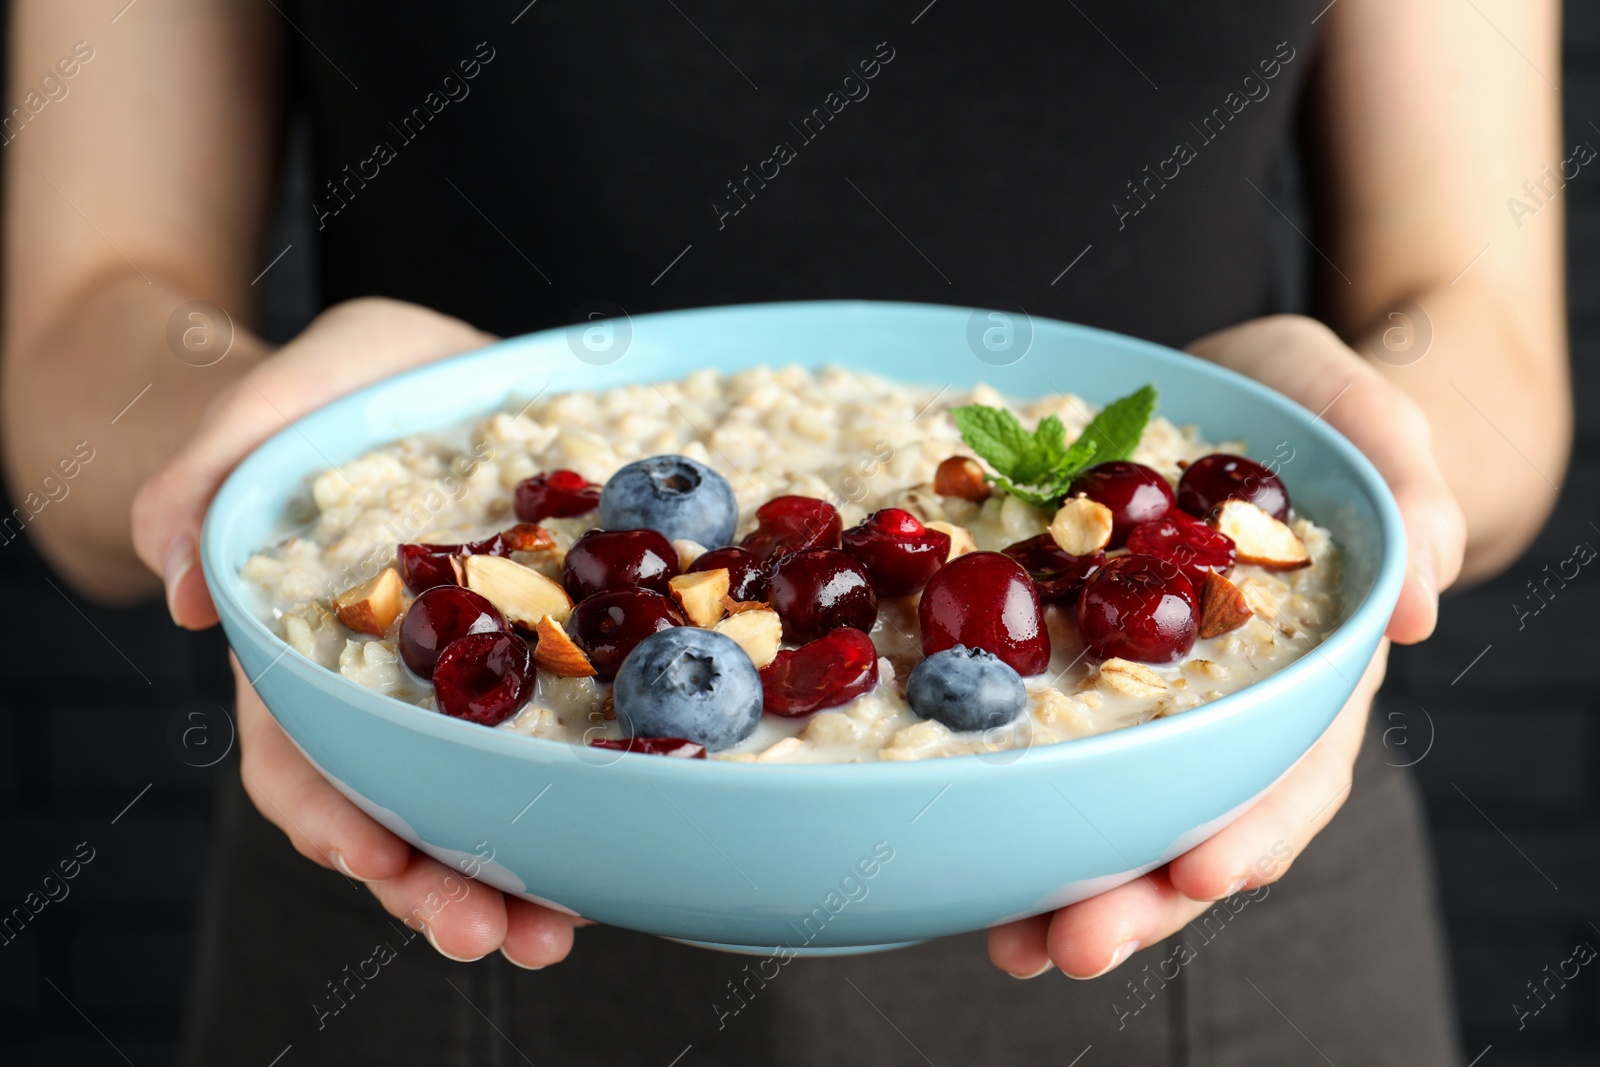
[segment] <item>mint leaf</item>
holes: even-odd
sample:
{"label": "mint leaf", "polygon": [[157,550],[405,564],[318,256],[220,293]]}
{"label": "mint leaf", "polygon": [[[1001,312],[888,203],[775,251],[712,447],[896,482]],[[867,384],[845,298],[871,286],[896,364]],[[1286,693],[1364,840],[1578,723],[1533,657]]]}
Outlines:
{"label": "mint leaf", "polygon": [[1098,446],[1099,453],[1107,459],[1127,460],[1136,448],[1155,409],[1158,392],[1148,383],[1135,392],[1106,405],[1087,427],[1079,440],[1092,439]]}
{"label": "mint leaf", "polygon": [[1033,448],[1033,437],[1009,411],[978,405],[969,405],[951,409],[951,414],[965,442],[981,457],[1002,474],[1013,474]]}

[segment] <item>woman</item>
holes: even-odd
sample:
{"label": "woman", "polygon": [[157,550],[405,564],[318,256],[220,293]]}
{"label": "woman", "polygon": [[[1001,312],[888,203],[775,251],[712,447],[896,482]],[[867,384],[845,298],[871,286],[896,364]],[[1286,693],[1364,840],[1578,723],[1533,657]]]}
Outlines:
{"label": "woman", "polygon": [[[502,10],[441,13],[420,4],[257,5],[195,0],[53,4],[16,4],[7,201],[6,455],[14,486],[83,437],[116,441],[79,491],[30,527],[46,556],[81,593],[113,603],[164,591],[180,626],[215,623],[194,550],[204,505],[231,466],[284,423],[364,383],[506,334],[566,323],[596,300],[632,311],[757,300],[858,296],[1017,307],[1174,343],[1281,389],[1348,435],[1382,470],[1400,502],[1410,541],[1408,576],[1388,636],[1415,643],[1433,631],[1440,589],[1502,569],[1529,542],[1552,505],[1569,435],[1558,187],[1558,6],[1551,0],[1500,8],[1435,0],[1238,3],[1210,10],[1079,4],[979,9],[950,0],[889,11],[836,2],[754,15],[733,5],[512,4]],[[238,709],[244,791],[267,823],[226,800],[190,1049],[192,1063],[269,1061],[282,1050],[304,1062],[706,1062],[969,1061],[1442,1064],[1455,1060],[1415,797],[1377,756],[1367,722],[1386,646],[1332,728],[1286,778],[1235,824],[1157,873],[1060,911],[988,932],[988,967],[973,936],[852,960],[799,962],[734,1014],[725,1009],[741,961],[573,921],[481,886],[426,926],[428,949],[366,901],[407,917],[448,872],[357,812],[307,765],[241,678]],[[258,275],[281,250],[261,245],[287,113],[309,122],[314,194],[293,205],[312,233],[281,253],[315,262],[327,311],[281,348],[250,334]],[[195,299],[225,308],[238,328],[221,361],[175,358],[168,331],[183,332]],[[378,941],[393,960],[370,982],[348,977]],[[270,822],[313,864],[294,863]],[[56,66],[81,41],[94,58]]]}

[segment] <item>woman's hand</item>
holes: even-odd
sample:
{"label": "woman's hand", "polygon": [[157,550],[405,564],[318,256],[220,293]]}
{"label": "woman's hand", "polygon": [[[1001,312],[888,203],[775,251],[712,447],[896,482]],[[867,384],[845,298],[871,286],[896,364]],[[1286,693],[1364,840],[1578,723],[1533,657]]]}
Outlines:
{"label": "woman's hand", "polygon": [[[412,305],[378,298],[341,303],[318,317],[298,338],[262,361],[215,398],[188,444],[140,488],[133,505],[133,537],[140,558],[164,580],[170,612],[181,626],[204,629],[218,620],[198,564],[198,538],[204,512],[222,480],[254,447],[301,416],[343,394],[407,368],[484,345],[494,339],[458,320]],[[454,959],[475,959],[497,949],[522,967],[538,967],[563,959],[572,945],[574,919],[494,890],[417,852],[356,808],[305,760],[258,697],[235,662],[242,780],[254,804],[307,858],[365,883],[389,912],[422,930],[437,950]]]}
{"label": "woman's hand", "polygon": [[[1364,673],[1348,703],[1308,753],[1261,800],[1225,829],[1156,872],[1057,911],[992,929],[988,942],[994,965],[1021,978],[1041,973],[1054,964],[1071,977],[1093,978],[1123,963],[1138,947],[1159,943],[1230,894],[1276,881],[1344,803],[1373,697],[1382,681],[1388,648],[1386,639]],[[1390,640],[1412,644],[1431,635],[1437,618],[1439,591],[1454,582],[1460,571],[1465,541],[1463,518],[1433,454],[1429,424],[1417,405],[1321,324],[1299,316],[1278,316],[1249,322],[1205,337],[1188,346],[1192,353],[1245,374],[1293,398],[1339,430],[1367,455],[1387,481],[1401,509],[1408,540],[1407,576],[1386,634]]]}

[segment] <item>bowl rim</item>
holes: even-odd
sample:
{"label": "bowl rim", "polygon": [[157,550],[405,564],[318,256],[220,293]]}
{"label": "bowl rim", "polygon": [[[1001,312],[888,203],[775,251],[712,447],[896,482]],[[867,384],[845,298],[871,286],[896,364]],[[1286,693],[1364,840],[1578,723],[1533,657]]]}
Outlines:
{"label": "bowl rim", "polygon": [[[255,466],[300,436],[298,422],[336,407],[355,406],[458,361],[474,359],[562,337],[567,327],[555,327],[504,339],[378,380],[299,417],[256,447],[228,474],[207,508],[201,535],[201,567],[222,621],[243,628],[243,636],[281,649],[266,671],[286,666],[355,709],[439,740],[538,763],[554,763],[563,751],[573,764],[603,772],[620,766],[663,781],[698,781],[741,786],[746,778],[770,782],[804,776],[824,786],[897,784],[910,785],[987,773],[1005,753],[964,755],[906,761],[873,760],[858,763],[758,764],[747,761],[669,759],[624,751],[602,764],[576,756],[573,742],[524,735],[457,720],[366,687],[305,657],[270,629],[251,606],[238,571],[219,566],[233,500],[245,492]],[[1317,647],[1271,675],[1184,713],[1064,742],[1026,746],[1003,766],[1043,764],[1056,769],[1128,748],[1159,744],[1245,713],[1257,705],[1285,698],[1330,671],[1348,686],[1352,683],[1332,663],[1382,633],[1401,589],[1407,563],[1403,519],[1390,490],[1371,462],[1337,430],[1291,399],[1235,371],[1151,341],[1090,326],[1030,315],[1032,324],[1139,351],[1156,361],[1215,377],[1281,411],[1319,444],[1333,451],[1374,506],[1381,543],[1373,581],[1362,600]],[[866,300],[817,300],[769,302],[685,308],[630,316],[631,322],[780,312],[823,315],[899,313],[965,315],[982,310],[958,305]]]}

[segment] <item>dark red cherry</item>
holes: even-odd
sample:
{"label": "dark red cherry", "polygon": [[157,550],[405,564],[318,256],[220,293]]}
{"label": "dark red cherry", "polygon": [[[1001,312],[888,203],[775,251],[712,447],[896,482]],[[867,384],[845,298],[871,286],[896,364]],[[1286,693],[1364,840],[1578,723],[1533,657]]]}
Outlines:
{"label": "dark red cherry", "polygon": [[730,546],[705,552],[689,566],[689,572],[702,572],[717,569],[728,569],[730,578],[729,598],[739,601],[762,601],[766,598],[772,565],[747,549],[737,546]]}
{"label": "dark red cherry", "polygon": [[843,524],[836,509],[826,501],[806,496],[787,495],[777,497],[760,506],[755,512],[759,527],[742,538],[741,544],[761,558],[768,559],[813,548],[838,548]]}
{"label": "dark red cherry", "polygon": [[[514,536],[509,540],[505,534],[497,533],[484,541],[458,544],[403,543],[397,546],[397,560],[402,580],[412,592],[419,593],[437,586],[460,584],[456,570],[458,557],[470,555],[493,555],[509,557],[515,547],[519,547],[521,538]],[[524,529],[519,526],[506,533],[512,533]]]}
{"label": "dark red cherry", "polygon": [[706,749],[700,744],[681,738],[663,738],[631,737],[616,739],[596,739],[589,742],[590,747],[627,752],[658,755],[672,758],[705,759]]}
{"label": "dark red cherry", "polygon": [[528,646],[521,638],[505,632],[472,633],[451,643],[438,658],[433,677],[438,708],[445,715],[492,727],[510,717],[526,703],[534,689],[535,674]]}
{"label": "dark red cherry", "polygon": [[1198,632],[1197,600],[1191,583],[1171,562],[1150,556],[1127,555],[1110,561],[1088,579],[1078,601],[1077,618],[1080,635],[1091,655],[1103,659],[1117,657],[1147,663],[1169,663],[1190,652]]}
{"label": "dark red cherry", "polygon": [[877,617],[877,598],[866,566],[854,556],[841,550],[822,548],[789,554],[779,559],[769,585],[768,602],[782,619],[785,640],[795,643],[811,642],[838,627],[852,627],[869,633]]}
{"label": "dark red cherry", "polygon": [[840,627],[793,650],[781,651],[771,663],[760,671],[764,697],[764,710],[778,716],[795,717],[846,704],[872,689],[878,681],[877,651],[870,637],[860,629]]}
{"label": "dark red cherry", "polygon": [[602,487],[569,470],[557,470],[536,475],[521,482],[516,488],[514,495],[514,510],[520,520],[527,523],[538,523],[547,518],[569,518],[589,513],[597,508]]}
{"label": "dark red cherry", "polygon": [[862,560],[866,565],[879,597],[900,597],[919,592],[938,568],[943,565],[949,553],[950,535],[926,527],[914,514],[898,508],[887,508],[874,513],[862,523],[843,532],[841,539],[844,550]]}
{"label": "dark red cherry", "polygon": [[1002,552],[1015,560],[1031,575],[1042,604],[1068,606],[1075,602],[1086,578],[1106,562],[1103,550],[1084,556],[1075,556],[1061,549],[1049,532],[1007,546]]}
{"label": "dark red cherry", "polygon": [[654,529],[609,531],[591,530],[580,536],[567,553],[563,566],[563,585],[575,601],[606,590],[637,587],[665,594],[669,592],[669,580],[679,573],[677,552],[665,536]]}
{"label": "dark red cherry", "polygon": [[686,625],[687,621],[677,604],[667,596],[641,588],[626,588],[597,593],[582,600],[575,605],[565,627],[567,633],[588,656],[600,682],[609,682],[614,678],[624,659],[644,638],[669,627]]}
{"label": "dark red cherry", "polygon": [[1227,454],[1211,454],[1191,463],[1180,478],[1177,496],[1178,506],[1195,517],[1206,518],[1227,499],[1247,500],[1284,523],[1289,520],[1290,504],[1287,489],[1277,475],[1262,465],[1245,457]]}
{"label": "dark red cherry", "polygon": [[442,585],[423,591],[411,604],[402,619],[398,641],[401,658],[412,671],[422,678],[431,678],[442,652],[451,644],[469,634],[508,630],[507,622],[497,608],[481,595],[458,585]]}
{"label": "dark red cherry", "polygon": [[1165,518],[1135,526],[1129,533],[1126,544],[1129,552],[1166,560],[1177,566],[1196,589],[1200,588],[1208,571],[1226,574],[1235,562],[1236,548],[1231,538],[1181,511],[1174,510]]}
{"label": "dark red cherry", "polygon": [[1174,504],[1173,492],[1165,478],[1149,467],[1128,461],[1112,461],[1091,467],[1077,476],[1069,487],[1069,496],[1081,493],[1112,510],[1113,530],[1108,549],[1123,547],[1129,530],[1135,525],[1164,517]]}
{"label": "dark red cherry", "polygon": [[928,656],[960,644],[990,652],[1024,676],[1039,674],[1048,667],[1051,649],[1040,600],[1031,577],[1019,562],[1004,553],[980,551],[957,557],[935,573],[926,586],[919,607],[922,651]]}

